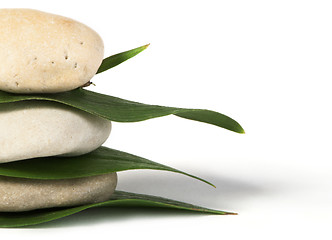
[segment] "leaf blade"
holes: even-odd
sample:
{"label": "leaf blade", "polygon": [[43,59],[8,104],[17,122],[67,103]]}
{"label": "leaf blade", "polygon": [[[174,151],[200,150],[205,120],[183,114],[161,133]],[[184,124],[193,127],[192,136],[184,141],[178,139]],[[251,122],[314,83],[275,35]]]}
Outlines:
{"label": "leaf blade", "polygon": [[239,133],[245,133],[241,125],[233,119],[225,115],[209,110],[168,107],[156,105],[145,104],[127,100],[94,92],[83,89],[76,89],[68,92],[53,94],[38,94],[30,95],[14,94],[0,91],[0,103],[6,103],[29,100],[42,100],[58,102],[87,112],[106,119],[117,122],[136,122],[169,115],[173,114],[179,117],[211,124],[232,131]]}
{"label": "leaf blade", "polygon": [[114,67],[131,58],[135,56],[147,48],[150,44],[146,44],[146,45],[133,49],[123,52],[113,55],[104,59],[103,60],[96,74],[109,70],[109,69]]}
{"label": "leaf blade", "polygon": [[99,147],[99,148],[87,154],[73,157],[48,157],[29,159],[22,161],[17,161],[0,164],[0,175],[5,176],[12,177],[36,179],[64,179],[84,177],[99,175],[116,172],[139,169],[145,169],[167,171],[185,175],[206,183],[214,187],[216,187],[213,184],[203,179],[168,166],[131,154],[105,147]]}
{"label": "leaf blade", "polygon": [[148,195],[139,194],[120,191],[115,191],[110,200],[104,202],[75,207],[71,207],[63,209],[55,208],[34,211],[9,213],[0,213],[0,227],[18,227],[34,225],[43,223],[59,219],[82,211],[90,208],[107,207],[143,207],[166,208],[184,210],[200,213],[204,213],[224,215],[234,215],[234,213],[210,209],[165,198]]}

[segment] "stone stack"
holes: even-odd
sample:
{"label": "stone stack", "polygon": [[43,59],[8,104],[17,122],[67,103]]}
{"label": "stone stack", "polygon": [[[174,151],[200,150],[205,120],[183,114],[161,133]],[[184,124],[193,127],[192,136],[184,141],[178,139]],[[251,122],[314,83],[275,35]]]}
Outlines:
{"label": "stone stack", "polygon": [[[97,33],[83,24],[68,18],[29,9],[2,9],[0,13],[0,90],[17,94],[48,93],[58,93],[72,90],[87,84],[97,71],[103,59],[103,41]],[[96,116],[60,103],[33,100],[0,104],[0,163],[25,160],[38,157],[57,156],[61,157],[70,156],[77,156],[91,152],[101,146],[108,139],[111,129],[111,122]],[[117,179],[116,173],[73,179],[45,180],[5,177],[0,177],[0,212],[9,211],[24,211],[42,208],[70,206],[106,201],[111,195],[116,187]]]}

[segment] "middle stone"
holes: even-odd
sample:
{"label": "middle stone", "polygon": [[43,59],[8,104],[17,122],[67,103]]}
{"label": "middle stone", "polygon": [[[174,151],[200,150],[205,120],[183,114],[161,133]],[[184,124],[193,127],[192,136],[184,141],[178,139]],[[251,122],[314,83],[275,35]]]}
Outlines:
{"label": "middle stone", "polygon": [[34,100],[32,101],[25,101],[10,103],[1,103],[0,114],[0,163],[39,157],[54,156],[73,156],[85,154],[94,150],[100,146],[106,141],[110,134],[111,128],[111,122],[107,120],[75,108],[60,103]]}

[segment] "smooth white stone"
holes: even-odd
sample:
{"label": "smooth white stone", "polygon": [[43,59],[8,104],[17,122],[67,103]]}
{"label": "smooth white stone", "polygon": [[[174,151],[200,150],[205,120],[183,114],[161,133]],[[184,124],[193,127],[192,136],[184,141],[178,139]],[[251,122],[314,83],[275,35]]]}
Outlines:
{"label": "smooth white stone", "polygon": [[111,130],[111,122],[105,119],[95,116],[91,114],[60,103],[44,101],[25,101],[10,103],[0,103],[0,163],[39,157],[52,156],[58,155],[69,156],[81,155],[93,151],[104,143],[107,139]]}
{"label": "smooth white stone", "polygon": [[0,73],[0,90],[16,93],[52,93],[68,91],[81,86],[88,82],[96,73],[103,59],[104,48],[102,39],[95,31],[83,24],[68,18],[35,10],[27,9],[0,9],[0,60],[1,64]]}

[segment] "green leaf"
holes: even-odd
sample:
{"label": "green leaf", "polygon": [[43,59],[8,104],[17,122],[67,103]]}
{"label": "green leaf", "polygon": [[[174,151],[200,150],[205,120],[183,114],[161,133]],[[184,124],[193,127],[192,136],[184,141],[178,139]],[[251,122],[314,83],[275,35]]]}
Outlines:
{"label": "green leaf", "polygon": [[79,88],[71,91],[54,94],[36,94],[30,95],[16,94],[0,91],[0,103],[6,103],[27,100],[44,100],[62,103],[112,121],[119,122],[136,122],[172,114],[184,118],[211,124],[239,133],[244,133],[243,128],[236,121],[229,117],[220,113],[208,110],[198,109],[177,108],[173,107],[166,107],[155,105],[150,105],[126,100],[94,92]]}
{"label": "green leaf", "polygon": [[131,193],[116,190],[110,200],[104,202],[98,203],[75,207],[61,208],[53,208],[24,212],[0,212],[0,227],[19,227],[33,225],[51,221],[71,215],[90,208],[103,207],[110,207],[117,208],[115,207],[128,208],[136,207],[143,208],[149,207],[158,208],[165,208],[191,211],[203,213],[226,215],[234,215],[235,213],[214,210],[190,204],[168,199],[154,196]]}
{"label": "green leaf", "polygon": [[135,56],[147,48],[150,44],[148,44],[143,46],[127,51],[117,54],[113,55],[104,59],[101,64],[96,74],[103,72],[118,65],[127,60]]}
{"label": "green leaf", "polygon": [[129,170],[140,169],[147,169],[169,171],[186,175],[204,182],[214,187],[214,185],[205,180],[178,170],[128,153],[104,147],[99,147],[99,148],[87,154],[73,157],[48,157],[29,159],[22,161],[17,161],[0,164],[0,175],[4,176],[37,179],[63,179],[85,177]]}

